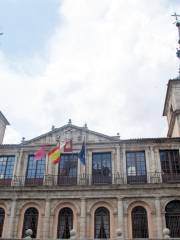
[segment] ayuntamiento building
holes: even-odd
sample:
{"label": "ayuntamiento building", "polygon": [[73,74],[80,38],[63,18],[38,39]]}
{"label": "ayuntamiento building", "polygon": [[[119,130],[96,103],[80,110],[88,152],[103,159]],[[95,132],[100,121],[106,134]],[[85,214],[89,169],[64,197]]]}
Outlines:
{"label": "ayuntamiento building", "polygon": [[[82,127],[75,126],[71,122],[59,128],[54,128],[49,132],[30,140],[24,141],[20,144],[2,144],[5,128],[9,123],[2,113],[0,114],[0,236],[4,238],[23,238],[25,230],[29,228],[33,230],[33,238],[45,239],[69,238],[71,228],[76,231],[78,239],[93,238],[115,239],[117,229],[122,232],[123,238],[163,238],[163,228],[169,228],[171,237],[180,237],[180,117],[180,79],[169,80],[166,96],[163,115],[168,117],[168,133],[166,138],[151,138],[122,140],[117,136],[113,137],[89,130],[86,125]],[[62,153],[60,163],[55,165],[48,162],[48,152],[56,145],[59,138],[73,139],[73,152]],[[86,163],[84,167],[77,158],[84,139],[86,139]],[[34,158],[34,154],[43,144],[47,155],[37,162]]]}

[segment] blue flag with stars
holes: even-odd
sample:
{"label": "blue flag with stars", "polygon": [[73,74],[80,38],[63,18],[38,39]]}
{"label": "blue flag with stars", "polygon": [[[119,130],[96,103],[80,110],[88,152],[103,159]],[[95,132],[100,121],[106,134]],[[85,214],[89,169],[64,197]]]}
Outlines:
{"label": "blue flag with stars", "polygon": [[79,153],[79,158],[82,164],[85,165],[85,142],[83,142],[81,150]]}

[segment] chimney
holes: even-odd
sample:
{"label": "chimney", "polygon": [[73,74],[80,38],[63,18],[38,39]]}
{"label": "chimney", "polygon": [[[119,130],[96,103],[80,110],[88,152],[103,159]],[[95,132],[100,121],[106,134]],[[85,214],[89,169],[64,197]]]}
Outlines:
{"label": "chimney", "polygon": [[4,143],[3,142],[5,132],[6,128],[7,125],[11,125],[10,124],[0,110],[0,144]]}

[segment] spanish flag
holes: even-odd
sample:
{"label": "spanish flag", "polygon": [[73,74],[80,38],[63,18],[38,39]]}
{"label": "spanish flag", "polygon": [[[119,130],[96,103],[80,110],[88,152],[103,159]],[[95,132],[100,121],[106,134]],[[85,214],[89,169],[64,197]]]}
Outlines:
{"label": "spanish flag", "polygon": [[54,148],[48,153],[49,160],[54,164],[57,164],[60,160],[60,153],[61,155],[60,151],[60,147],[59,146]]}

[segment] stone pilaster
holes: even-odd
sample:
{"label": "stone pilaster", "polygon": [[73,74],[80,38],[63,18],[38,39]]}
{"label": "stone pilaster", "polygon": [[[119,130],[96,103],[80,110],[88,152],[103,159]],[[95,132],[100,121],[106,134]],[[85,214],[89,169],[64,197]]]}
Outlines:
{"label": "stone pilaster", "polygon": [[155,200],[156,216],[156,222],[157,234],[157,238],[161,239],[163,238],[162,231],[163,231],[162,228],[162,224],[161,209],[160,199],[158,196]]}
{"label": "stone pilaster", "polygon": [[43,239],[49,239],[49,233],[50,229],[49,228],[50,224],[49,220],[50,222],[50,199],[46,199],[45,210],[44,222],[43,227]]}
{"label": "stone pilaster", "polygon": [[123,238],[124,234],[124,230],[123,232],[124,228],[124,224],[123,219],[124,219],[123,214],[123,199],[122,198],[118,198],[117,201],[118,215],[118,229],[121,229],[122,235]]}
{"label": "stone pilaster", "polygon": [[86,231],[87,233],[86,228],[86,200],[85,198],[81,198],[81,208],[80,223],[80,239],[82,239],[82,240],[86,238]]}
{"label": "stone pilaster", "polygon": [[119,173],[119,175],[121,170],[120,167],[121,169],[120,162],[120,146],[117,146],[116,149],[116,173]]}
{"label": "stone pilaster", "polygon": [[16,199],[12,199],[11,208],[9,219],[9,230],[7,234],[9,238],[14,238],[15,236],[14,237],[15,227],[16,227],[14,223],[15,221],[15,216],[16,206],[17,204]]}

